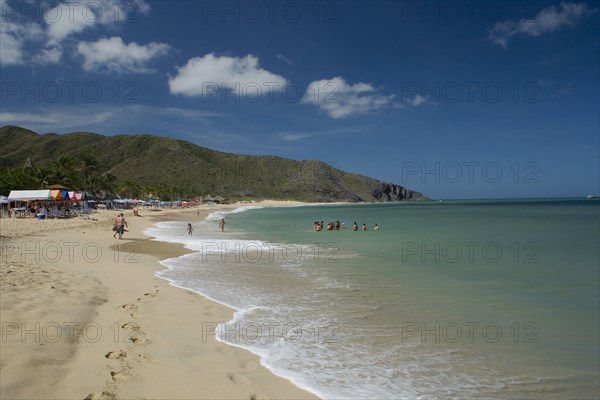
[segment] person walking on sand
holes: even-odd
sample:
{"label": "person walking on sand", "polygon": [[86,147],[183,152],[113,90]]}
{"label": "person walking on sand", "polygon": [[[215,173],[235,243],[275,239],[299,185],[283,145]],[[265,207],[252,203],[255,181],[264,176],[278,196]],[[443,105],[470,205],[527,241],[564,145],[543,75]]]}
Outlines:
{"label": "person walking on sand", "polygon": [[225,222],[224,218],[222,218],[219,223],[219,227],[221,228],[221,232],[224,232],[224,227],[226,222]]}
{"label": "person walking on sand", "polygon": [[117,218],[117,226],[118,240],[122,240],[123,233],[125,232],[125,227],[129,227],[124,217],[124,213],[121,213]]}
{"label": "person walking on sand", "polygon": [[118,224],[120,215],[118,213],[117,215],[113,221],[113,227],[112,229],[114,233],[112,237],[116,239],[116,235],[118,234]]}
{"label": "person walking on sand", "polygon": [[192,227],[191,223],[188,223],[187,228],[188,235],[192,235],[193,231],[193,227]]}

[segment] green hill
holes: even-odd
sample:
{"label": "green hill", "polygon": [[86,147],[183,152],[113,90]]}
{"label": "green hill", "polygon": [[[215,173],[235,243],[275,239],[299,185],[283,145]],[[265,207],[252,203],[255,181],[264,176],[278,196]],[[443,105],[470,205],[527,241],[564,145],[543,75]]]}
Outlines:
{"label": "green hill", "polygon": [[[148,135],[129,135],[107,136],[86,132],[63,134],[40,134],[15,126],[0,127],[0,191],[4,193],[11,189],[31,189],[59,183],[76,190],[86,190],[90,192],[109,191],[124,197],[136,197],[151,195],[164,198],[190,198],[199,195],[221,196],[228,200],[249,199],[291,199],[311,202],[428,200],[422,194],[394,184],[336,169],[321,161],[311,160],[298,161],[272,156],[248,156],[225,153],[205,148],[182,140]],[[10,185],[27,185],[30,187],[11,187]]]}

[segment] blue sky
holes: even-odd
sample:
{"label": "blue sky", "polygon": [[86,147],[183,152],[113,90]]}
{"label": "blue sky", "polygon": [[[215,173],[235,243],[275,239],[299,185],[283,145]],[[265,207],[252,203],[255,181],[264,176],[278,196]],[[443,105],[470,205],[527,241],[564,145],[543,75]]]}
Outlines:
{"label": "blue sky", "polygon": [[15,124],[41,133],[91,131],[108,135],[146,133],[177,138],[222,151],[257,155],[270,154],[296,159],[320,159],[342,169],[394,182],[436,198],[467,198],[580,196],[600,193],[600,155],[599,2],[551,2],[339,1],[327,2],[90,0],[64,1],[1,1],[0,58],[2,89],[0,125]]}

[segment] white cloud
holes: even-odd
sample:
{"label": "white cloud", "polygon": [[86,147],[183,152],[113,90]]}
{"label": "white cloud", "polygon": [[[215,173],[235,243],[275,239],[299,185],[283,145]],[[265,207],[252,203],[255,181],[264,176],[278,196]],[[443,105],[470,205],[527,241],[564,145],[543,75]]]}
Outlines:
{"label": "white cloud", "polygon": [[289,142],[297,141],[308,138],[317,135],[313,133],[302,133],[284,132],[280,132],[279,137],[284,141],[291,141]]}
{"label": "white cloud", "polygon": [[366,113],[376,111],[387,107],[394,96],[386,96],[378,94],[376,89],[372,85],[364,83],[358,83],[353,85],[346,83],[345,79],[341,77],[334,77],[336,78],[316,81],[310,83],[302,99],[302,103],[316,105],[334,119],[347,117],[354,114]]}
{"label": "white cloud", "polygon": [[62,56],[62,50],[57,47],[52,47],[41,50],[37,55],[33,56],[33,61],[39,64],[55,64],[59,62]]}
{"label": "white cloud", "polygon": [[[26,7],[20,7],[18,2],[8,2],[4,0],[0,0],[2,11],[2,22],[0,26],[0,65],[17,65],[32,62],[39,64],[55,64],[61,61],[62,54],[69,52],[71,43],[68,39],[88,29],[100,26],[109,26],[114,24],[134,21],[138,19],[139,15],[149,13],[150,6],[143,0],[86,0],[55,2],[39,2],[33,1]],[[31,10],[40,13],[37,17]],[[33,18],[37,21],[27,22]]]}
{"label": "white cloud", "polygon": [[219,56],[211,53],[201,57],[190,58],[184,67],[177,67],[177,73],[175,77],[169,77],[169,89],[172,94],[181,94],[187,96],[202,96],[213,93],[218,89],[229,90],[237,94],[253,96],[260,91],[270,92],[280,90],[288,81],[281,76],[260,68],[258,58],[250,54],[242,58],[237,57]]}
{"label": "white cloud", "polygon": [[393,104],[394,108],[405,109],[403,108],[413,107],[417,107],[426,104],[435,104],[430,101],[424,96],[417,94],[411,99],[409,98],[404,99],[402,102],[397,102]]}
{"label": "white cloud", "polygon": [[321,137],[335,135],[343,135],[356,134],[368,132],[370,133],[370,128],[363,126],[353,126],[349,127],[343,127],[334,129],[317,131],[303,132],[294,132],[286,131],[279,133],[279,137],[282,141],[291,142],[295,142],[306,139],[314,137]]}
{"label": "white cloud", "polygon": [[143,46],[133,42],[126,45],[120,37],[102,38],[95,42],[78,42],[77,51],[84,59],[83,68],[88,71],[106,69],[111,72],[117,72],[121,73],[134,72],[141,73],[152,72],[147,68],[146,63],[155,58],[168,52],[169,48],[168,44],[153,42]]}
{"label": "white cloud", "polygon": [[597,12],[597,9],[590,10],[585,2],[577,4],[573,3],[561,2],[559,11],[554,5],[541,10],[533,19],[522,19],[518,21],[513,21],[509,20],[501,22],[497,22],[493,27],[488,30],[488,37],[490,41],[502,47],[506,48],[510,39],[516,35],[540,36],[545,33],[556,31],[564,27],[573,26],[583,18],[591,15]]}
{"label": "white cloud", "polygon": [[223,117],[230,119],[230,115],[194,109],[153,107],[137,104],[96,104],[47,104],[42,107],[32,107],[26,110],[16,109],[6,111],[4,106],[0,112],[1,125],[8,124],[25,127],[39,133],[51,132],[62,133],[77,131],[95,132],[108,135],[134,133],[132,134],[146,133],[164,136],[176,134],[177,138],[191,141],[206,147],[247,154],[251,152],[263,155],[265,143],[257,142],[254,138],[239,134],[239,129],[235,129],[235,133],[221,131]]}
{"label": "white cloud", "polygon": [[294,66],[294,65],[293,61],[289,58],[285,56],[282,54],[277,54],[276,57],[277,59],[285,62],[292,66]]}
{"label": "white cloud", "polygon": [[5,31],[3,25],[0,32],[0,64],[5,65],[14,65],[23,64],[23,60],[22,41],[19,37]]}
{"label": "white cloud", "polygon": [[131,1],[131,0],[125,4],[127,4],[127,8],[128,12],[132,15],[128,18],[133,21],[134,21],[136,16],[135,14],[148,14],[150,10],[151,9],[149,4],[144,0],[135,0]]}
{"label": "white cloud", "polygon": [[418,106],[425,103],[426,102],[426,98],[423,96],[417,94],[413,99],[410,104],[414,107]]}
{"label": "white cloud", "polygon": [[44,110],[39,110],[35,112],[0,112],[0,120],[4,123],[25,126],[31,129],[35,129],[44,131],[48,129],[58,128],[59,129],[85,128],[97,123],[108,121],[113,117],[114,112],[104,111],[77,113],[54,110],[51,113]]}
{"label": "white cloud", "polygon": [[81,32],[87,28],[94,26],[97,20],[96,15],[91,7],[83,11],[79,4],[75,4],[71,7],[64,3],[58,3],[55,7],[46,11],[44,20],[47,22],[47,27],[48,45],[55,46],[59,44],[70,35]]}
{"label": "white cloud", "polygon": [[35,23],[27,23],[19,24],[8,20],[5,14],[5,7],[9,6],[4,3],[0,3],[3,9],[1,18],[2,22],[0,25],[0,64],[5,65],[17,65],[25,63],[25,53],[24,48],[28,41],[36,41],[43,39],[43,32],[39,24]]}
{"label": "white cloud", "polygon": [[573,79],[562,86],[555,94],[556,95],[568,95],[574,92],[576,88],[575,87],[575,83],[576,83]]}
{"label": "white cloud", "polygon": [[100,0],[79,0],[76,2],[69,2],[59,3],[53,8],[46,11],[44,20],[47,22],[48,44],[53,46],[57,45],[70,36],[98,25],[108,25],[116,23],[125,22],[140,13],[144,14],[150,11],[149,5],[142,0],[130,1]]}
{"label": "white cloud", "polygon": [[212,118],[222,118],[223,114],[214,113],[198,110],[175,108],[163,108],[147,106],[136,104],[109,104],[105,105],[91,104],[77,104],[73,105],[58,105],[51,107],[34,108],[25,112],[14,111],[0,111],[0,121],[4,124],[23,126],[38,132],[78,130],[103,132],[115,129],[120,132],[124,130],[136,131],[139,126],[139,121],[153,121],[152,125],[156,125],[165,120],[167,124],[173,124],[174,120],[192,121],[197,125],[206,125]]}

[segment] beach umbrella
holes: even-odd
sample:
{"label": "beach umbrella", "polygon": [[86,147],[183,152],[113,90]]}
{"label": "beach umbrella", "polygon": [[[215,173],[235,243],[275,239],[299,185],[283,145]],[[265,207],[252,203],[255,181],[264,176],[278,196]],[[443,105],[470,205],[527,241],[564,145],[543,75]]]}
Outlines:
{"label": "beach umbrella", "polygon": [[59,190],[51,190],[52,201],[53,200],[61,200],[63,199],[63,195],[61,191]]}

